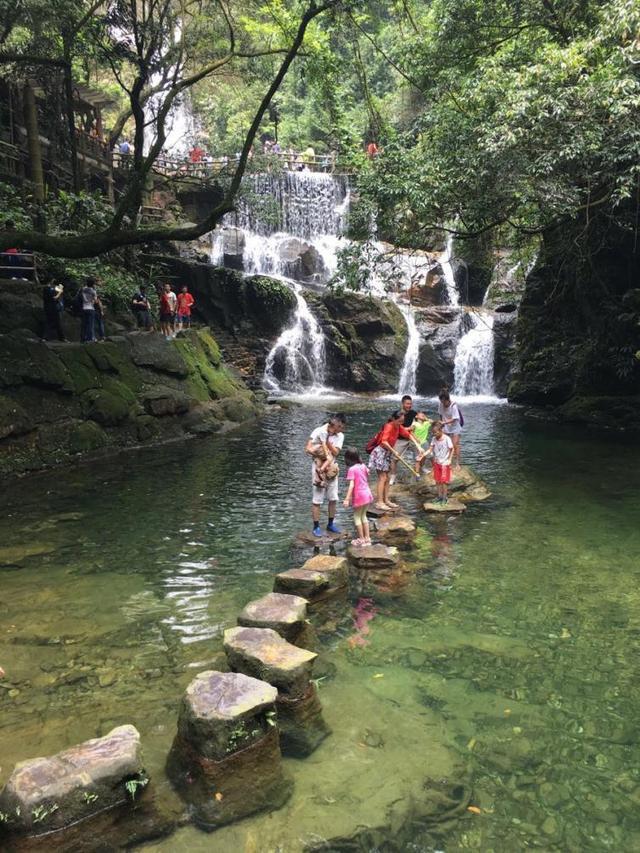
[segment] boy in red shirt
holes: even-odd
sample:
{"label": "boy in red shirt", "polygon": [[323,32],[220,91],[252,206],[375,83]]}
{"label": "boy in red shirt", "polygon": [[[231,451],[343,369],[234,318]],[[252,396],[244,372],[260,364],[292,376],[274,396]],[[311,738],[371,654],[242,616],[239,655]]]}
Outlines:
{"label": "boy in red shirt", "polygon": [[182,331],[183,328],[190,328],[191,314],[191,309],[195,302],[194,298],[188,291],[187,285],[183,285],[180,292],[177,296],[177,322],[176,331]]}

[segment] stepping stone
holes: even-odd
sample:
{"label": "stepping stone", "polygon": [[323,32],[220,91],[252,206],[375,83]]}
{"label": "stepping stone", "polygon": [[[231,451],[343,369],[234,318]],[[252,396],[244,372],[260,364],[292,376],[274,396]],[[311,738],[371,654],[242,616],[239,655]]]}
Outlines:
{"label": "stepping stone", "polygon": [[311,605],[334,595],[347,587],[348,580],[348,563],[345,557],[335,557],[327,555],[317,555],[306,561],[302,567],[280,573],[276,576],[273,591],[303,596]]}
{"label": "stepping stone", "polygon": [[307,691],[312,672],[312,665],[318,654],[297,647],[286,641],[272,629],[239,627],[225,630],[223,643],[230,667],[234,670],[251,676],[260,678],[277,688],[279,693],[292,698],[300,697]]}
{"label": "stepping stone", "polygon": [[317,537],[310,531],[301,531],[295,536],[294,545],[298,547],[324,547],[332,545],[339,541],[348,539],[350,534],[346,532],[338,534],[333,534],[323,529],[321,537]]}
{"label": "stepping stone", "polygon": [[61,829],[127,802],[131,797],[125,786],[130,781],[138,781],[136,797],[140,796],[148,782],[142,760],[139,733],[133,725],[124,725],[114,729],[103,737],[89,740],[49,757],[34,758],[17,764],[0,795],[0,811],[9,818],[2,823],[9,832],[39,834]]}
{"label": "stepping stone", "polygon": [[351,563],[358,568],[370,570],[390,569],[396,567],[401,563],[397,547],[378,544],[362,547],[350,546],[348,550],[348,557]]}
{"label": "stepping stone", "polygon": [[322,716],[322,710],[315,685],[310,682],[311,673],[316,654],[292,645],[282,638],[274,630],[261,628],[232,628],[224,632],[224,646],[230,666],[234,669],[252,675],[258,674],[279,690],[276,705],[281,744],[283,754],[300,757],[310,754],[330,732]]}
{"label": "stepping stone", "polygon": [[467,508],[465,504],[453,498],[448,500],[446,504],[438,503],[432,503],[428,502],[423,504],[424,510],[429,513],[440,514],[460,514],[466,511]]}
{"label": "stepping stone", "polygon": [[376,527],[375,538],[379,541],[386,545],[406,546],[411,544],[416,535],[416,526],[413,520],[406,516],[400,515],[393,517],[386,516],[376,521]]}
{"label": "stepping stone", "polygon": [[[462,465],[458,468],[454,467],[452,471],[451,481],[448,485],[449,489],[449,493],[456,492],[464,492],[470,495],[476,494],[478,497],[470,497],[469,501],[479,500],[483,500],[490,496],[490,493],[486,486],[470,467]],[[427,471],[423,476],[421,480],[416,487],[416,491],[420,496],[428,498],[437,494],[436,485],[431,471]]]}
{"label": "stepping stone", "polygon": [[272,592],[261,598],[248,603],[238,617],[238,625],[245,627],[271,628],[287,641],[295,644],[297,639],[307,626],[307,599],[295,595]]}
{"label": "stepping stone", "polygon": [[394,509],[390,508],[386,510],[376,508],[374,504],[371,504],[367,510],[367,516],[375,519],[390,515],[394,515],[401,511],[399,507]]}
{"label": "stepping stone", "polygon": [[333,587],[345,586],[348,582],[348,562],[346,558],[327,555],[316,555],[305,562],[301,568],[307,571],[315,571],[320,572],[327,576],[330,580],[330,585]]}
{"label": "stepping stone", "polygon": [[198,675],[188,687],[183,698],[178,723],[178,731],[167,760],[167,773],[173,785],[191,808],[196,822],[205,829],[211,829],[262,810],[279,808],[290,796],[293,784],[283,773],[278,729],[275,724],[275,704],[278,690],[267,683],[240,673],[206,671]]}
{"label": "stepping stone", "polygon": [[266,712],[273,711],[278,691],[267,682],[238,673],[223,673],[215,671],[205,671],[197,676],[188,686],[183,698],[178,721],[178,733],[202,757],[210,759],[220,759],[239,749],[237,731],[242,725],[251,730]]}

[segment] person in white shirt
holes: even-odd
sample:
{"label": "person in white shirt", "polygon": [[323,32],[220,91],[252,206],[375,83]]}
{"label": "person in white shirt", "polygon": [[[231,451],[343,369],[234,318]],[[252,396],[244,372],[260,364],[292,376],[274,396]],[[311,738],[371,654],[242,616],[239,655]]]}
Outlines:
{"label": "person in white shirt", "polygon": [[[337,507],[338,495],[338,477],[329,480],[325,480],[324,485],[319,484],[315,459],[312,465],[312,503],[313,535],[321,538],[323,534],[320,525],[320,510],[326,498],[328,502],[328,520],[327,529],[329,533],[337,534],[341,532],[334,522]],[[346,422],[344,415],[333,415],[328,422],[312,431],[305,447],[305,452],[312,456],[318,449],[322,449],[328,458],[337,458],[344,443],[344,436],[343,429]]]}
{"label": "person in white shirt", "polygon": [[462,428],[460,411],[456,403],[451,399],[448,388],[444,386],[439,393],[439,400],[438,411],[443,428],[445,434],[450,437],[454,447],[454,458],[457,467],[461,464],[461,440]]}
{"label": "person in white shirt", "polygon": [[448,499],[448,484],[451,478],[451,462],[454,451],[454,447],[451,437],[443,431],[443,424],[439,421],[435,421],[432,427],[432,435],[427,455],[432,455],[432,469],[437,491],[437,496],[434,502],[446,504]]}

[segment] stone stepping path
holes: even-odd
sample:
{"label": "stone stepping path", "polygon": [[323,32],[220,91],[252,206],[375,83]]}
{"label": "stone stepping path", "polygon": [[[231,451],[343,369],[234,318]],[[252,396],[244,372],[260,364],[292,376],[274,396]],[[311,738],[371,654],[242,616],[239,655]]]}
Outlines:
{"label": "stone stepping path", "polygon": [[351,534],[345,531],[338,534],[333,534],[325,530],[322,531],[322,537],[316,537],[312,532],[307,530],[298,532],[294,539],[294,546],[301,548],[314,547],[327,547],[348,539]]}
{"label": "stone stepping path", "polygon": [[440,514],[461,514],[467,510],[467,505],[451,497],[446,503],[435,503],[427,502],[423,504],[423,508],[427,513]]}
{"label": "stone stepping path", "polygon": [[307,627],[307,600],[297,595],[285,594],[273,592],[247,604],[238,617],[238,625],[244,627],[269,628],[275,631],[283,638],[289,642],[296,644],[298,639]]}

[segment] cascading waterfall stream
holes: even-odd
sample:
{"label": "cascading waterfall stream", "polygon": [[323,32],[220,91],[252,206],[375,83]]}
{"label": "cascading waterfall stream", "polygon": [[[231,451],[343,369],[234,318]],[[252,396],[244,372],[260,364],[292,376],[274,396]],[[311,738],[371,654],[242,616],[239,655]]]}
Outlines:
{"label": "cascading waterfall stream", "polygon": [[490,397],[494,395],[494,346],[493,317],[490,313],[483,311],[472,311],[467,314],[467,320],[472,323],[471,327],[460,339],[456,348],[454,368],[454,384],[453,393],[459,396],[486,396]]}
{"label": "cascading waterfall stream", "polygon": [[[263,380],[264,389],[272,393],[296,392],[314,396],[330,391],[325,385],[326,366],[324,334],[303,295],[299,279],[318,285],[325,284],[337,268],[337,255],[349,205],[349,189],[346,177],[305,171],[246,176],[245,193],[239,204],[237,212],[226,217],[223,225],[233,233],[231,239],[236,241],[236,253],[241,252],[244,273],[268,275],[285,281],[295,294],[296,306],[292,323],[280,335],[267,356]],[[212,233],[210,257],[213,264],[224,264],[226,238],[223,228]]]}
{"label": "cascading waterfall stream", "polygon": [[[292,283],[297,303],[292,325],[283,331],[270,351],[266,359],[263,384],[266,390],[276,392],[284,390],[303,391],[308,394],[320,394],[325,391],[324,384],[326,367],[324,337],[321,327],[311,312],[298,284]],[[279,365],[281,378],[276,375],[275,370]]]}

